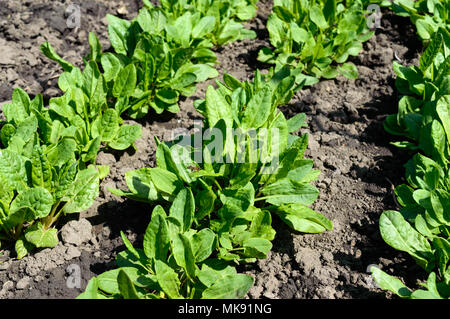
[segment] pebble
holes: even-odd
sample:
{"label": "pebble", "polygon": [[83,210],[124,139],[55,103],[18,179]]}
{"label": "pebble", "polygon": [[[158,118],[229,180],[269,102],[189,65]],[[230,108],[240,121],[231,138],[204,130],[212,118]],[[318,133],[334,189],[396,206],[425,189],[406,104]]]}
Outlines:
{"label": "pebble", "polygon": [[12,281],[6,281],[3,285],[2,289],[3,291],[7,291],[13,289],[14,287],[14,282]]}
{"label": "pebble", "polygon": [[71,221],[66,224],[61,230],[61,237],[64,243],[69,244],[79,245],[83,243],[88,242],[92,237],[92,226],[89,221],[83,218],[78,221]]}
{"label": "pebble", "polygon": [[81,256],[81,253],[79,249],[75,247],[71,246],[67,249],[67,250],[65,258],[66,260],[70,260],[77,257]]}
{"label": "pebble", "polygon": [[24,289],[30,284],[31,280],[31,278],[27,276],[25,277],[24,277],[17,282],[16,289],[20,290]]}

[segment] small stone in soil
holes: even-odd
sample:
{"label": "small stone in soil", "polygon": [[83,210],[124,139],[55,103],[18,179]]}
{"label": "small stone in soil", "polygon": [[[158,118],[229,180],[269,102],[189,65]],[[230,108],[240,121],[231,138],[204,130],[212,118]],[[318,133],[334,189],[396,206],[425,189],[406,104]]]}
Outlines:
{"label": "small stone in soil", "polygon": [[70,260],[81,256],[81,253],[79,249],[75,247],[71,246],[70,246],[67,250],[65,258],[66,260]]}
{"label": "small stone in soil", "polygon": [[13,281],[6,281],[3,285],[2,289],[3,291],[7,291],[13,289],[14,285]]}
{"label": "small stone in soil", "polygon": [[89,221],[83,218],[78,221],[71,221],[66,224],[61,230],[61,236],[64,243],[69,244],[79,245],[83,243],[88,242],[92,237],[92,226]]}

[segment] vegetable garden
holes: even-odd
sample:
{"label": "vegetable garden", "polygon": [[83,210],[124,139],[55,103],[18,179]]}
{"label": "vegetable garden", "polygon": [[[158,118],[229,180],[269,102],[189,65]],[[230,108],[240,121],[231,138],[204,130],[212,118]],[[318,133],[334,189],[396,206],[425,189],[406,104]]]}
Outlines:
{"label": "vegetable garden", "polygon": [[4,3],[0,9],[0,42],[5,49],[0,61],[0,142],[0,266],[1,298],[159,299],[164,298],[450,298],[450,83],[449,2],[438,0],[347,0],[257,0],[111,1],[97,0],[70,7],[55,1]]}

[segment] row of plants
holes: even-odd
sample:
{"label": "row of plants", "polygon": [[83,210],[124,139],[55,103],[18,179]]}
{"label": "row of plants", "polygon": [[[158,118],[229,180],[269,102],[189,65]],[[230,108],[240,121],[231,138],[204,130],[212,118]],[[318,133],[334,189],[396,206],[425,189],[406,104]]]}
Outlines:
{"label": "row of plants", "polygon": [[[79,298],[241,298],[245,296],[253,283],[252,276],[236,273],[235,265],[254,262],[260,258],[265,258],[272,247],[272,241],[276,233],[271,224],[274,214],[296,231],[317,233],[332,229],[331,221],[308,207],[317,198],[318,190],[309,183],[317,178],[319,171],[312,169],[314,162],[303,158],[308,139],[307,135],[297,136],[292,134],[305,124],[305,114],[299,114],[287,121],[278,109],[279,105],[285,104],[299,87],[295,86],[295,77],[289,75],[289,69],[284,69],[283,73],[269,79],[257,72],[253,81],[241,82],[229,75],[224,75],[224,83],[217,82],[219,88],[208,87],[205,100],[196,101],[197,110],[205,117],[203,131],[169,144],[158,141],[156,154],[157,166],[153,168],[143,168],[125,173],[129,190],[109,190],[114,194],[156,205],[144,236],[143,249],[136,249],[122,236],[128,250],[119,254],[116,268],[91,279],[86,290]],[[200,142],[196,148],[195,142],[199,138]]]}
{"label": "row of plants", "polygon": [[[128,21],[109,15],[109,34],[113,52],[104,52],[96,34],[89,33],[90,54],[84,59],[84,70],[66,61],[47,42],[41,45],[42,53],[59,64],[64,71],[58,79],[58,85],[64,95],[50,99],[46,108],[41,94],[32,99],[21,89],[15,90],[10,104],[3,105],[6,121],[1,122],[0,178],[1,190],[0,204],[2,241],[14,241],[17,258],[22,258],[35,248],[54,247],[58,242],[56,223],[61,215],[80,212],[89,208],[98,196],[100,182],[109,172],[109,167],[96,164],[97,153],[107,149],[126,150],[141,136],[141,126],[124,124],[123,113],[134,119],[144,116],[150,105],[158,114],[164,111],[177,112],[179,95],[189,96],[194,93],[196,83],[217,76],[213,46],[253,36],[234,20],[253,17],[255,4],[245,2],[204,2],[201,10],[201,2],[193,2],[179,8],[180,2],[166,3],[161,7],[153,7],[148,1],[135,20]],[[197,101],[196,107],[208,120],[204,123],[214,129],[239,129],[246,130],[258,128],[280,131],[278,140],[266,132],[247,137],[235,144],[232,136],[226,135],[223,157],[237,156],[238,149],[262,141],[270,144],[238,154],[245,158],[241,166],[228,163],[216,166],[220,151],[214,151],[215,161],[196,163],[183,160],[165,144],[160,144],[157,151],[158,167],[127,173],[126,180],[133,193],[124,195],[154,203],[163,199],[172,203],[169,216],[160,213],[165,209],[157,205],[147,234],[144,252],[149,256],[143,262],[150,274],[158,269],[160,297],[197,297],[244,296],[253,282],[250,276],[238,274],[230,264],[234,262],[251,262],[264,257],[271,248],[275,232],[271,227],[271,213],[278,215],[295,229],[307,232],[320,232],[332,227],[331,222],[306,206],[315,200],[319,191],[309,184],[319,173],[312,169],[312,162],[301,158],[307,146],[307,136],[300,138],[290,134],[304,125],[305,117],[301,115],[287,121],[277,108],[280,103],[287,103],[299,88],[287,69],[268,80],[258,72],[254,82],[241,83],[228,75],[218,91],[209,87],[205,101]],[[276,154],[277,164],[281,154],[282,171],[267,173],[271,166],[267,164],[267,152]],[[175,292],[170,290],[174,280],[172,271],[179,277],[180,285]],[[124,236],[123,241],[136,259],[138,255]],[[289,172],[297,174],[300,180],[286,178]],[[202,274],[196,274],[197,264],[207,270]],[[255,120],[253,112],[263,111],[261,118]],[[132,281],[119,270],[121,280]],[[146,297],[158,295],[147,290]],[[218,275],[225,279],[216,283]],[[127,289],[136,291],[132,283]],[[249,163],[250,156],[257,161]],[[122,195],[120,191],[110,191]]]}
{"label": "row of plants", "polygon": [[[204,100],[196,100],[193,105],[204,118],[201,130],[173,141],[157,141],[156,166],[127,172],[125,176],[128,190],[109,189],[113,194],[148,203],[152,212],[141,249],[135,247],[121,234],[127,250],[117,254],[117,268],[91,279],[81,298],[243,298],[252,286],[254,278],[237,272],[236,266],[267,257],[276,233],[271,218],[278,218],[297,232],[318,233],[332,229],[331,221],[308,207],[319,195],[312,183],[320,173],[304,155],[309,136],[295,133],[306,124],[305,114],[298,114],[288,121],[277,107],[288,104],[295,92],[324,78],[331,79],[341,74],[351,79],[357,78],[357,68],[348,60],[360,53],[363,43],[373,35],[367,24],[367,7],[371,2],[390,7],[386,1],[303,0],[299,1],[276,0],[267,24],[272,48],[262,48],[257,59],[273,66],[265,76],[257,70],[252,81],[241,82],[227,74],[214,87],[208,86]],[[107,149],[125,150],[141,137],[141,126],[124,124],[124,118],[138,119],[148,114],[150,107],[157,113],[179,111],[178,99],[195,94],[197,83],[217,77],[215,48],[230,42],[255,37],[255,32],[244,28],[241,23],[256,16],[256,1],[183,0],[179,1],[161,1],[158,7],[146,1],[136,18],[130,21],[108,15],[111,50],[104,52],[96,34],[89,33],[90,54],[84,59],[83,70],[62,59],[48,43],[42,44],[41,51],[64,68],[57,85],[65,94],[51,100],[46,108],[40,95],[31,100],[23,90],[15,89],[11,103],[2,108],[7,120],[1,123],[0,176],[1,240],[14,240],[18,259],[36,247],[54,247],[58,241],[55,223],[62,214],[75,213],[88,209],[97,197],[100,182],[109,172],[109,167],[96,165],[97,153]],[[388,118],[385,127],[391,133],[406,136],[410,141],[395,144],[419,152],[407,165],[407,185],[397,186],[396,193],[404,210],[384,212],[380,220],[380,227],[384,240],[395,248],[409,252],[430,274],[425,290],[410,291],[399,280],[373,268],[374,279],[384,288],[393,290],[403,297],[449,297],[449,228],[447,212],[449,203],[448,32],[448,9],[440,0],[415,2],[395,1],[391,8],[400,15],[410,16],[418,29],[432,31],[418,33],[424,41],[430,41],[418,67],[404,67],[394,63],[399,92],[404,95],[399,104],[399,113]]]}
{"label": "row of plants", "polygon": [[397,76],[396,86],[401,97],[398,106],[398,113],[388,116],[384,123],[385,130],[392,134],[404,137],[408,140],[391,143],[414,154],[406,164],[406,183],[395,187],[395,193],[398,203],[402,207],[400,211],[386,211],[381,215],[379,225],[381,234],[386,243],[398,250],[407,252],[428,275],[427,281],[421,284],[422,289],[411,290],[398,279],[375,267],[372,268],[373,277],[380,287],[391,291],[403,298],[418,298],[431,299],[450,298],[450,167],[450,61],[449,4],[444,1],[395,1],[392,9],[399,15],[411,17],[411,21],[416,25],[418,34],[426,47],[419,61],[419,65],[403,66],[394,61],[393,68]]}
{"label": "row of plants", "polygon": [[351,79],[357,78],[358,74],[357,68],[353,63],[348,61],[350,57],[359,55],[363,47],[363,43],[371,38],[374,33],[369,27],[366,17],[368,13],[367,8],[370,3],[380,3],[378,1],[352,0],[348,1],[338,0],[303,0],[299,1],[281,0],[274,0],[273,12],[268,17],[267,26],[270,42],[273,48],[264,48],[260,50],[258,57],[259,61],[275,65],[274,70],[277,71],[286,65],[292,69],[298,83],[304,81],[308,86],[317,83],[321,78],[332,79],[340,74]]}

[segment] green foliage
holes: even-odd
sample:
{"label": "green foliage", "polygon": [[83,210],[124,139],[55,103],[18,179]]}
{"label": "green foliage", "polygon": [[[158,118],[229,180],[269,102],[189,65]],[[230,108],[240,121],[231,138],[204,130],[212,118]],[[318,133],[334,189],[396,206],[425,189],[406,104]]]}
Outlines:
{"label": "green foliage", "polygon": [[181,96],[191,96],[195,91],[197,83],[216,77],[218,73],[213,66],[216,62],[216,55],[211,49],[213,45],[206,35],[212,28],[211,21],[189,11],[178,17],[170,16],[164,13],[161,8],[145,7],[140,10],[138,16],[130,22],[111,15],[107,16],[109,23],[108,28],[111,44],[115,52],[100,54],[98,59],[105,73],[105,79],[110,88],[109,92],[117,99],[115,107],[119,114],[128,110],[128,115],[133,118],[139,118],[147,114],[149,107],[153,108],[158,114],[164,111],[175,113],[179,111],[178,102]]}
{"label": "green foliage", "polygon": [[256,37],[256,33],[251,30],[245,29],[241,22],[252,19],[256,14],[257,5],[257,0],[226,0],[222,1],[206,0],[184,0],[180,1],[161,1],[161,10],[166,13],[168,17],[175,19],[183,16],[189,13],[200,18],[200,22],[194,29],[194,34],[201,34],[209,40],[216,46],[220,46],[232,42],[245,39],[252,39]]}
{"label": "green foliage", "polygon": [[[332,229],[331,221],[308,207],[317,197],[319,191],[309,183],[317,178],[319,171],[312,169],[313,161],[302,158],[308,141],[307,135],[297,136],[292,134],[305,125],[305,117],[302,113],[286,121],[278,106],[287,103],[299,86],[295,86],[295,79],[286,68],[271,78],[266,78],[257,71],[253,82],[241,82],[229,75],[224,75],[224,82],[217,82],[218,90],[210,86],[207,90],[205,100],[197,100],[195,104],[199,112],[205,116],[204,127],[202,131],[190,136],[184,136],[167,144],[157,141],[156,161],[158,167],[137,169],[126,173],[127,191],[109,189],[113,194],[159,205],[154,208],[151,220],[144,237],[143,250],[134,249],[124,238],[128,251],[121,253],[117,260],[118,267],[131,267],[139,269],[139,275],[130,275],[128,270],[127,289],[122,290],[118,283],[120,270],[116,269],[95,278],[80,298],[89,296],[117,298],[131,296],[142,298],[227,298],[243,297],[251,286],[254,279],[246,275],[238,274],[230,264],[254,262],[258,259],[265,258],[271,249],[276,232],[272,226],[272,217],[277,216],[298,232],[317,233]],[[114,278],[114,289],[102,284],[103,280],[108,281]],[[148,279],[143,283],[142,275]]]}
{"label": "green foliage", "polygon": [[420,58],[418,66],[402,67],[394,61],[394,70],[397,75],[396,84],[399,91],[403,95],[400,100],[398,113],[388,117],[385,122],[385,129],[390,133],[408,138],[408,140],[392,143],[395,145],[419,152],[405,165],[407,184],[399,185],[395,190],[398,201],[403,208],[399,211],[388,211],[383,213],[380,219],[380,230],[383,238],[391,247],[409,253],[421,267],[430,274],[427,283],[423,285],[427,290],[420,289],[412,292],[397,279],[379,270],[373,269],[374,278],[381,287],[392,291],[403,298],[450,298],[450,268],[448,262],[450,258],[450,129],[450,94],[449,52],[450,44],[448,30],[440,29],[433,34],[431,41]]}
{"label": "green foliage", "polygon": [[370,39],[373,34],[368,28],[365,16],[365,9],[366,1],[355,0],[351,1],[329,0],[304,0],[300,1],[282,0],[275,0],[273,10],[268,19],[267,24],[271,43],[275,50],[264,48],[260,51],[258,57],[259,61],[275,65],[275,72],[285,66],[290,66],[293,70],[297,83],[304,81],[307,86],[317,83],[320,78],[332,79],[341,74],[351,79],[355,79],[358,73],[355,65],[350,62],[346,62],[350,56],[357,56],[362,49],[362,43]]}
{"label": "green foliage", "polygon": [[[300,137],[291,134],[303,125],[305,117],[302,113],[288,121],[276,107],[289,100],[295,90],[295,80],[285,68],[286,78],[280,74],[268,81],[257,71],[254,82],[240,82],[229,75],[224,76],[224,83],[218,81],[219,89],[214,89],[211,85],[207,90],[205,100],[197,100],[196,107],[205,117],[205,127],[202,133],[173,142],[171,146],[160,142],[156,151],[157,167],[141,169],[126,173],[129,191],[111,190],[114,194],[148,202],[169,201],[176,207],[179,196],[189,188],[191,208],[181,216],[175,216],[186,231],[192,225],[208,224],[219,237],[219,259],[240,261],[253,261],[257,258],[263,258],[270,249],[275,232],[271,227],[272,213],[278,216],[296,231],[316,233],[333,228],[330,221],[307,207],[317,198],[318,190],[309,183],[318,177],[319,171],[312,169],[313,162],[302,158],[307,145],[307,134]],[[192,208],[194,200],[197,210]],[[202,145],[195,144],[199,140]],[[220,142],[215,139],[223,138]]]}
{"label": "green foliage", "polygon": [[99,181],[100,177],[98,168],[94,165],[89,165],[81,159],[86,157],[85,147],[77,134],[77,126],[65,126],[52,116],[58,117],[57,113],[52,114],[52,108],[44,108],[42,98],[39,94],[32,101],[25,92],[20,89],[15,89],[13,94],[12,103],[4,105],[3,109],[6,121],[2,123],[0,133],[1,138],[0,161],[0,223],[2,239],[16,241],[16,250],[19,259],[35,247],[54,247],[58,243],[57,232],[52,226],[61,214],[77,213],[89,208],[98,195]]}
{"label": "green foliage", "polygon": [[410,17],[411,21],[415,24],[419,37],[424,41],[430,41],[432,38],[434,33],[440,28],[449,30],[450,26],[450,5],[448,1],[440,0],[420,0],[416,1],[408,0],[395,0],[392,4],[392,9],[397,15],[405,17]]}
{"label": "green foliage", "polygon": [[192,211],[194,203],[186,199],[186,195],[189,191],[185,189],[177,197],[170,208],[169,215],[160,205],[154,208],[151,219],[144,236],[143,249],[135,249],[122,232],[122,238],[127,248],[117,256],[116,261],[119,268],[111,270],[91,279],[85,292],[78,296],[79,299],[86,298],[93,299],[104,298],[119,299],[155,299],[168,298],[172,299],[187,298],[227,298],[243,298],[253,284],[253,277],[243,274],[238,274],[233,266],[212,256],[217,246],[217,236],[209,227],[198,230],[190,228],[184,230],[183,224],[189,224],[192,220],[191,216],[186,216],[186,211]]}

